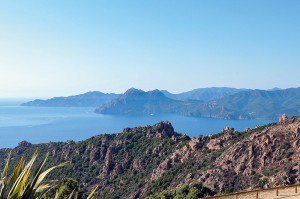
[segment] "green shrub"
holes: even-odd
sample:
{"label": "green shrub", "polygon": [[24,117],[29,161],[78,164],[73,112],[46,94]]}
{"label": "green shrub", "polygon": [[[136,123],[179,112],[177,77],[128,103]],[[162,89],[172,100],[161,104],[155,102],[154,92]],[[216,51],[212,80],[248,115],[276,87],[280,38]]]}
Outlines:
{"label": "green shrub", "polygon": [[269,169],[271,170],[263,170],[262,174],[263,172],[263,176],[264,175],[268,177],[269,177],[275,174],[276,172],[276,170],[275,170]]}

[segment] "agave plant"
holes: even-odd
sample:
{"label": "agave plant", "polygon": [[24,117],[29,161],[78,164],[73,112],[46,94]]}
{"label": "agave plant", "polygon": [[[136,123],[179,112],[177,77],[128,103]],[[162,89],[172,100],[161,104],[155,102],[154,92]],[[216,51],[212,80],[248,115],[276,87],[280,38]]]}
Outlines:
{"label": "agave plant", "polygon": [[[30,159],[25,166],[24,159],[23,157],[14,168],[12,173],[9,176],[9,165],[10,161],[11,153],[9,155],[4,168],[1,174],[0,183],[0,199],[33,199],[50,198],[47,193],[52,190],[56,190],[56,195],[55,193],[54,199],[60,198],[60,189],[56,181],[45,182],[45,177],[53,170],[59,167],[66,166],[69,162],[65,162],[58,165],[50,168],[44,171],[42,169],[48,157],[49,153],[46,154],[38,165],[34,172],[32,172],[32,167],[38,155],[38,151],[35,151]],[[70,199],[77,199],[78,194],[75,190],[67,197]],[[97,188],[95,188],[88,197],[88,199],[93,199]]]}

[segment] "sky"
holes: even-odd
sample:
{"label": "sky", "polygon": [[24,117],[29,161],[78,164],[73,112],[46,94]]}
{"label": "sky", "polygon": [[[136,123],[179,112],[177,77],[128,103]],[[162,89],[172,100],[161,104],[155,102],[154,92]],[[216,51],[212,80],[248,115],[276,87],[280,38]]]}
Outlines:
{"label": "sky", "polygon": [[225,0],[152,0],[102,1],[91,0],[81,1],[77,0],[25,1],[14,1],[0,0],[0,98],[67,96],[96,90],[111,93],[121,93],[132,87],[145,90],[164,89],[177,93],[203,87],[226,87],[267,89],[275,87],[286,88],[300,86],[300,0]]}

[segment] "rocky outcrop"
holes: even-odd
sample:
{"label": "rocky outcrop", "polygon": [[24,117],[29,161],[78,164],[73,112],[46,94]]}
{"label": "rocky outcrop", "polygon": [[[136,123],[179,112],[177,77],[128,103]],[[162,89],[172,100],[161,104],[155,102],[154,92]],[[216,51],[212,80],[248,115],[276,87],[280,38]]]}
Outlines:
{"label": "rocky outcrop", "polygon": [[234,131],[234,128],[231,128],[227,126],[226,126],[222,129],[222,133],[229,132],[230,131]]}
{"label": "rocky outcrop", "polygon": [[246,133],[250,132],[252,130],[249,128],[245,128],[244,131]]}
{"label": "rocky outcrop", "polygon": [[196,151],[203,147],[204,144],[203,139],[204,138],[197,138],[193,137],[190,141],[189,144],[190,148],[192,151]]}
{"label": "rocky outcrop", "polygon": [[19,143],[17,149],[17,153],[20,154],[21,154],[29,148],[32,147],[32,144],[26,141],[23,141]]}
{"label": "rocky outcrop", "polygon": [[281,116],[279,120],[279,122],[283,122],[288,119],[287,115],[285,114],[281,115]]}
{"label": "rocky outcrop", "polygon": [[[213,150],[220,150],[231,145],[231,141],[235,138],[234,134],[227,134],[228,131],[227,130],[223,132],[226,133],[222,136],[218,138],[212,139],[210,140],[206,146],[208,149]],[[232,131],[232,129],[229,130]]]}
{"label": "rocky outcrop", "polygon": [[[260,131],[252,131],[251,135],[232,146],[224,153],[219,157],[213,165],[214,169],[210,170],[210,178],[205,181],[211,186],[215,186],[216,181],[221,182],[217,185],[220,190],[225,190],[229,183],[234,181],[234,179],[238,176],[243,179],[244,189],[249,189],[262,186],[275,186],[299,182],[300,171],[299,170],[299,164],[300,156],[297,155],[300,153],[300,145],[299,141],[300,137],[300,119],[297,118],[293,120],[286,119],[278,123],[280,124],[264,128]],[[226,178],[223,176],[229,176]]]}
{"label": "rocky outcrop", "polygon": [[102,171],[101,175],[99,177],[101,178],[99,179],[103,179],[109,172],[112,168],[112,157],[114,150],[113,146],[109,146],[109,147],[106,154],[105,159],[104,165]]}
{"label": "rocky outcrop", "polygon": [[219,149],[223,148],[223,144],[222,140],[218,139],[213,139],[207,144],[207,148],[211,150],[221,150]]}

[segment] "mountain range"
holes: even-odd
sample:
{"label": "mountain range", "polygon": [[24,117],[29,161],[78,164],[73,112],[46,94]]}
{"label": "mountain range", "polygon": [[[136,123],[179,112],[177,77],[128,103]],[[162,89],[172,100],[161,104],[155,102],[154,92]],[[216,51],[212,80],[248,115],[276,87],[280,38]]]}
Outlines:
{"label": "mountain range", "polygon": [[50,151],[49,160],[45,166],[49,167],[65,161],[71,160],[70,166],[59,168],[49,175],[50,179],[71,177],[78,181],[83,192],[89,192],[97,183],[99,187],[97,193],[99,198],[109,199],[118,198],[136,199],[141,198],[157,199],[162,198],[199,198],[208,195],[284,185],[300,183],[300,160],[299,156],[300,150],[300,117],[294,117],[289,119],[282,117],[281,121],[252,129],[247,129],[243,132],[238,132],[231,128],[224,128],[222,132],[217,134],[195,138],[191,138],[184,134],[176,133],[170,122],[161,122],[151,126],[131,128],[125,128],[121,133],[98,135],[80,142],[69,141],[65,142],[52,142],[44,144],[33,144],[23,141],[15,149],[0,149],[0,168],[4,167],[5,161],[11,150],[11,164],[15,165],[24,155],[26,159],[38,148],[41,156]]}
{"label": "mountain range", "polygon": [[107,114],[120,114],[124,115],[129,114],[155,114],[170,113],[188,116],[213,118],[236,119],[266,118],[275,119],[279,118],[281,114],[285,113],[291,116],[296,115],[300,115],[300,88],[290,88],[290,89],[266,91],[264,90],[245,90],[237,92],[215,100],[206,101],[192,100],[183,101],[167,98],[162,92],[157,90],[148,92],[135,89],[131,89],[111,102],[103,105],[100,108],[96,109],[96,113]]}
{"label": "mountain range", "polygon": [[95,112],[103,114],[132,115],[173,114],[177,114],[186,116],[214,118],[231,119],[249,119],[258,118],[277,119],[281,114],[285,113],[290,116],[300,115],[300,88],[296,88],[282,89],[276,88],[268,90],[259,90],[227,88],[219,88],[214,87],[210,88],[196,89],[191,91],[178,94],[172,94],[167,91],[154,90],[146,92],[141,90],[132,88],[128,90],[123,94],[105,94],[98,92],[92,92],[75,96],[54,98],[47,100],[36,100],[22,104],[25,106],[86,106],[95,107]]}
{"label": "mountain range", "polygon": [[262,90],[251,90],[239,92],[229,96],[216,100],[206,103],[206,105],[213,108],[207,109],[211,112],[218,110],[225,110],[234,111],[242,115],[252,118],[268,118],[277,119],[281,114],[285,113],[290,116],[300,115],[300,88],[289,88],[291,89],[277,90],[268,91]]}
{"label": "mountain range", "polygon": [[65,97],[55,97],[50,99],[44,100],[38,99],[21,104],[21,105],[26,106],[31,106],[52,107],[97,107],[112,100],[113,99],[118,97],[119,95],[118,94],[110,93],[109,94],[96,91],[92,91],[94,92],[88,92],[83,94]]}
{"label": "mountain range", "polygon": [[196,100],[207,101],[219,99],[242,91],[251,90],[249,89],[241,89],[225,87],[211,87],[209,88],[200,88],[185,92],[177,94],[173,94],[169,92],[166,90],[161,90],[162,93],[167,97],[172,99],[185,101],[188,100]]}
{"label": "mountain range", "polygon": [[[97,91],[88,92],[83,94],[65,97],[56,97],[49,99],[44,100],[38,99],[28,102],[21,104],[27,106],[34,106],[65,107],[77,106],[82,107],[97,107],[113,100],[120,96],[122,94],[117,94],[111,93],[107,94]],[[192,100],[206,101],[218,99],[236,93],[240,91],[248,90],[250,89],[240,89],[225,87],[212,87],[210,88],[201,88],[181,93],[175,94],[170,93],[166,90],[160,90],[166,97],[175,100],[185,101]],[[134,90],[140,90],[138,89],[132,88],[127,91],[123,94],[126,94]],[[155,92],[160,91],[158,90],[154,90]]]}
{"label": "mountain range", "polygon": [[[117,98],[108,103],[105,104],[95,110],[96,113],[107,114],[111,114],[134,115],[143,115],[169,113],[182,113],[185,109],[190,103],[189,101],[182,101],[171,99],[165,96],[161,91],[157,90],[150,91],[146,92],[138,89],[131,88]],[[199,102],[192,102],[192,104],[201,104],[200,100]]]}

